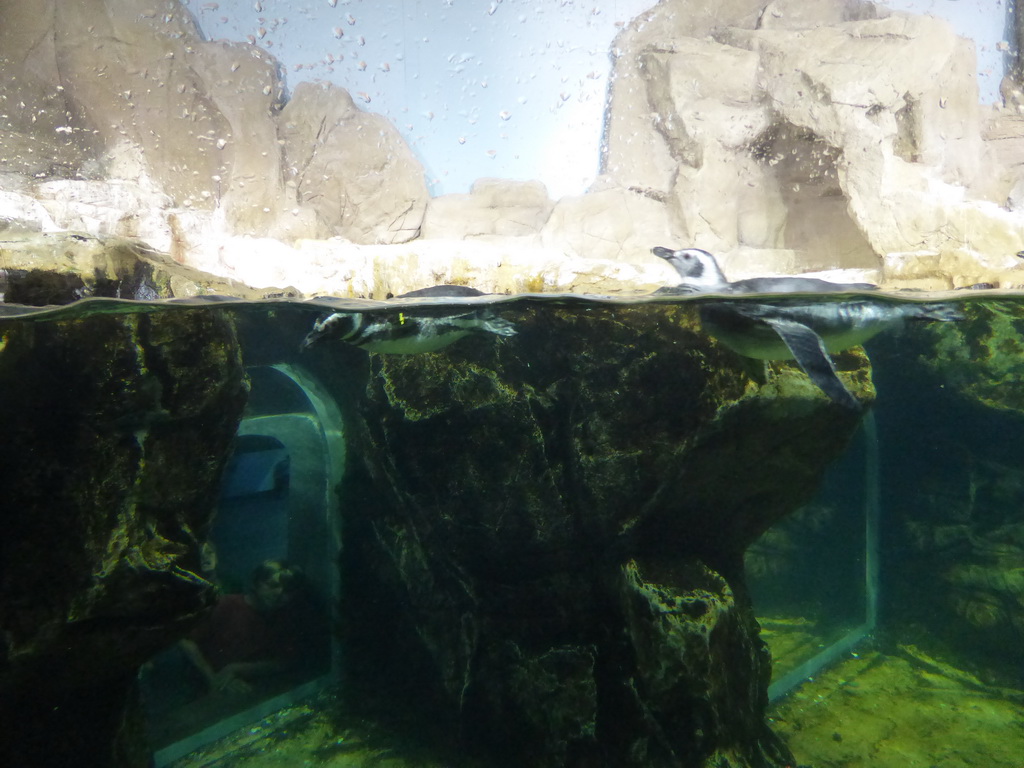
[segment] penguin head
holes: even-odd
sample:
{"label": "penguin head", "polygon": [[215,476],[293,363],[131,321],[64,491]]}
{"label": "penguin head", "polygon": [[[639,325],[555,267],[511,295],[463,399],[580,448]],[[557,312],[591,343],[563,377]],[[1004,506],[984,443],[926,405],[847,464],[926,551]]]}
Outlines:
{"label": "penguin head", "polygon": [[701,249],[693,248],[674,250],[662,247],[656,247],[651,250],[653,254],[667,261],[677,272],[683,280],[683,285],[704,290],[721,289],[727,287],[728,283],[714,256],[710,253]]}
{"label": "penguin head", "polygon": [[360,313],[335,312],[321,317],[315,322],[313,328],[304,339],[301,345],[301,349],[306,349],[324,337],[328,336],[346,341],[349,341],[360,332],[363,322],[363,317]]}

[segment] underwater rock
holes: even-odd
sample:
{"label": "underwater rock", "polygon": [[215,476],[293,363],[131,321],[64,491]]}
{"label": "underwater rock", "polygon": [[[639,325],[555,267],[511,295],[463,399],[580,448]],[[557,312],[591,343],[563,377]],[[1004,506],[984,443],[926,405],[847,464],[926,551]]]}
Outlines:
{"label": "underwater rock", "polygon": [[960,305],[964,313],[964,319],[947,327],[929,327],[927,336],[928,346],[914,357],[914,361],[957,397],[980,406],[1018,416],[1024,415],[1024,392],[1019,384],[1024,378],[1024,306],[1015,301],[967,302]]}
{"label": "underwater rock", "polygon": [[4,498],[0,560],[0,750],[8,765],[68,765],[135,768],[147,765],[134,695],[138,668],[155,653],[184,635],[213,600],[213,586],[201,576],[200,542],[206,537],[223,467],[246,400],[247,386],[233,325],[218,309],[178,307],[151,313],[92,315],[62,320],[4,320],[0,352],[0,485]]}
{"label": "underwater rock", "polygon": [[[626,626],[636,657],[637,676],[629,682],[634,705],[660,724],[668,745],[649,738],[637,741],[633,747],[638,764],[707,765],[789,764],[787,749],[774,743],[750,704],[758,701],[771,676],[771,657],[758,635],[759,630],[743,593],[735,594],[727,580],[697,559],[675,556],[627,562],[623,567],[623,603]],[[692,738],[679,739],[677,735],[689,732]]]}
{"label": "underwater rock", "polygon": [[[411,708],[443,731],[442,736],[502,764],[539,766],[782,766],[792,761],[764,723],[769,666],[746,593],[742,553],[762,532],[811,497],[827,464],[843,450],[859,419],[826,400],[803,375],[780,363],[766,385],[750,381],[735,358],[701,333],[694,306],[572,310],[549,305],[507,314],[519,332],[506,340],[466,339],[438,354],[403,357],[371,355],[364,401],[352,416],[353,463],[340,491],[344,510],[345,655],[354,697],[389,709]],[[841,374],[862,399],[873,397],[866,357],[839,355]]]}
{"label": "underwater rock", "polygon": [[1019,672],[1024,660],[1020,639],[1024,626],[1020,605],[1024,605],[1024,520],[1018,502],[1024,490],[1024,473],[1016,466],[987,457],[962,460],[972,451],[985,450],[969,438],[958,443],[949,435],[939,436],[943,450],[955,452],[960,462],[944,462],[930,471],[922,471],[916,483],[916,503],[895,509],[893,532],[888,536],[903,555],[892,567],[893,594],[890,599],[902,629],[926,637],[931,645],[938,644],[949,652],[958,654],[991,679],[1019,689],[1022,681]]}
{"label": "underwater rock", "polygon": [[[899,375],[884,383],[887,398],[879,404],[880,444],[887,454],[883,463],[898,481],[889,484],[886,517],[891,520],[887,537],[888,563],[884,583],[891,584],[891,613],[896,620],[969,659],[971,664],[990,671],[1005,684],[1020,687],[1019,669],[1024,668],[1024,647],[1019,640],[1024,629],[1024,513],[1020,501],[1024,494],[1024,475],[1019,464],[1020,435],[1024,433],[1024,397],[1020,383],[1024,374],[1024,308],[1015,300],[962,302],[965,320],[921,330],[919,345],[909,346],[905,338],[896,351],[902,363]],[[879,339],[884,355],[896,339]],[[928,431],[910,427],[915,422]]]}

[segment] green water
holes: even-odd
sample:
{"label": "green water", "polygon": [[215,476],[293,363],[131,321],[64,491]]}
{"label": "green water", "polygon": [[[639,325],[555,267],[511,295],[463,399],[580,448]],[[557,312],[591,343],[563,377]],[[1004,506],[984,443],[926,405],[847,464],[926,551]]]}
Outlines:
{"label": "green water", "polygon": [[[144,452],[152,433],[198,430],[213,411],[191,411],[187,400],[215,397],[217,381],[169,392],[166,370],[230,371],[246,380],[241,435],[275,434],[276,444],[233,441],[232,463],[213,468],[226,484],[242,459],[258,477],[215,500],[220,522],[194,533],[195,543],[209,536],[220,553],[220,573],[189,571],[227,593],[242,592],[252,564],[272,556],[301,561],[333,627],[344,626],[353,600],[343,521],[374,503],[346,485],[362,440],[421,472],[423,452],[473,453],[474,488],[485,488],[492,471],[494,499],[482,495],[470,504],[525,504],[532,483],[549,483],[523,463],[515,491],[480,443],[458,441],[478,416],[525,402],[543,410],[538,429],[567,433],[584,458],[581,473],[610,458],[594,448],[609,440],[639,454],[663,451],[663,438],[713,417],[710,395],[776,413],[840,413],[794,364],[749,362],[705,338],[698,307],[721,299],[688,296],[616,297],[532,295],[451,300],[368,301],[331,299],[249,302],[217,297],[145,303],[93,298],[63,307],[0,306],[0,402],[22,375],[39,377],[39,389],[0,404],[0,425],[15,456],[27,402],[52,404],[34,417],[40,433],[66,437],[65,476],[106,419],[120,446],[134,441]],[[872,338],[865,346],[871,368],[853,353],[835,356],[840,375],[861,399],[872,395],[877,444],[857,432],[808,498],[748,545],[743,577],[767,641],[776,657],[775,679],[869,624],[863,647],[914,647],[975,677],[992,698],[1009,700],[1024,683],[1024,613],[1024,445],[1024,303],[1015,295],[965,292],[913,300],[944,301],[964,315],[958,322],[908,323]],[[164,669],[165,680],[148,681],[151,739],[159,753],[218,723],[239,727],[272,706],[286,709],[320,688],[337,684],[344,661],[324,650],[314,664],[232,703],[203,704],[202,692],[176,685],[187,672]],[[328,335],[306,349],[302,341],[325,312],[362,313],[398,329],[414,321],[485,311],[513,324],[515,335],[474,333],[420,359],[371,354]],[[644,508],[642,475],[627,497],[594,484],[600,473],[555,478],[561,499],[582,493],[574,524],[590,552],[532,551],[534,575],[584,568],[632,547],[630,515],[614,518],[617,534],[589,531],[584,495]],[[466,533],[453,550],[474,579],[511,585],[525,565],[486,554],[492,533],[474,526],[496,525],[497,536],[540,542],[562,540],[558,530],[529,530],[526,518],[504,525],[497,517],[444,522]],[[94,395],[93,378],[114,387],[118,365],[141,373],[120,392],[95,395],[106,410],[76,415],[74,398]],[[465,490],[409,474],[392,504]],[[368,397],[406,425],[393,433],[362,425]],[[310,649],[330,637],[351,655],[360,647],[347,633],[317,629]],[[139,485],[131,508],[159,509],[161,488]],[[787,433],[784,417],[775,429],[778,445],[809,440],[806,432]],[[751,467],[733,466],[730,482],[742,487]],[[866,531],[865,515],[873,502],[879,515],[876,531]],[[680,355],[678,369],[651,363],[668,354]],[[432,423],[454,437],[442,443],[429,438]],[[34,503],[10,475],[2,485],[19,488],[19,503]],[[903,297],[872,297],[881,306],[903,306]],[[321,746],[320,764],[333,765],[337,753]],[[521,624],[548,621],[524,608]],[[191,328],[203,329],[198,347],[190,348]],[[70,609],[88,613],[90,604],[77,597]],[[1003,765],[980,754],[969,765]],[[877,593],[869,594],[872,568],[877,568]],[[429,599],[430,584],[409,603]],[[399,434],[414,442],[381,444]],[[216,764],[251,764],[229,756]],[[196,564],[176,549],[179,565]]]}

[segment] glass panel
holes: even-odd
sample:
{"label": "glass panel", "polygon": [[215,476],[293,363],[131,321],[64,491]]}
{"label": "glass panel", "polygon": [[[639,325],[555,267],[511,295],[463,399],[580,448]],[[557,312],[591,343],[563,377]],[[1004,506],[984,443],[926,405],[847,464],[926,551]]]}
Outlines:
{"label": "glass panel", "polygon": [[218,586],[218,600],[211,613],[186,639],[150,662],[142,675],[143,689],[157,765],[164,765],[178,756],[310,694],[331,668],[330,616],[336,597],[331,530],[332,469],[328,463],[327,437],[311,399],[288,366],[250,368],[251,396],[225,471],[219,503],[206,551],[209,579]]}
{"label": "glass panel", "polygon": [[840,460],[829,470],[815,498],[796,513],[773,527],[747,550],[745,564],[756,615],[773,656],[771,699],[778,698],[834,660],[873,629],[877,616],[877,447],[873,415],[866,416],[864,425]]}

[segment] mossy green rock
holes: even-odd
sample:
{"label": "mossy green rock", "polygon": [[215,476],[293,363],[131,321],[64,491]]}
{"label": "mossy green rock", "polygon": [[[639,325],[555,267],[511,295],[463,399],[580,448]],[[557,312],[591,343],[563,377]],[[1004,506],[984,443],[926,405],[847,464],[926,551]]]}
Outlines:
{"label": "mossy green rock", "polygon": [[[899,555],[888,558],[891,617],[939,642],[998,677],[1024,664],[1024,646],[1020,641],[1024,623],[1020,607],[1024,601],[1024,520],[1020,501],[1024,492],[1018,437],[1024,428],[1024,307],[1017,297],[971,296],[957,304],[964,317],[957,322],[928,325],[917,338],[879,340],[879,346],[902,359],[900,375],[887,390],[886,402],[880,405],[881,441],[889,474],[886,514],[889,545]],[[1006,684],[1019,685],[1016,677],[1010,676]]]}
{"label": "mossy green rock", "polygon": [[1024,389],[1019,385],[1024,378],[1024,305],[1016,302],[967,302],[961,305],[965,317],[958,322],[937,324],[930,328],[931,345],[927,353],[920,357],[920,362],[948,387],[986,407],[1024,413]]}
{"label": "mossy green rock", "polygon": [[[510,339],[470,338],[436,355],[372,358],[365,399],[353,430],[357,456],[342,490],[346,519],[347,640],[353,681],[390,706],[402,700],[434,722],[448,724],[447,736],[513,766],[782,766],[791,761],[763,721],[770,664],[748,601],[741,564],[743,551],[758,535],[810,497],[829,462],[841,452],[858,424],[857,415],[828,401],[801,373],[779,364],[763,386],[748,379],[740,360],[701,333],[693,304],[577,308],[541,305],[505,314],[519,329]],[[860,399],[873,397],[869,365],[860,352],[840,357],[841,374]],[[396,688],[384,688],[385,670]]]}
{"label": "mossy green rock", "polygon": [[132,690],[139,665],[185,632],[212,600],[212,586],[200,577],[199,545],[206,535],[223,466],[246,399],[245,376],[232,323],[218,310],[171,308],[155,313],[94,315],[75,320],[4,321],[0,354],[0,490],[4,498],[0,544],[0,688],[3,753],[10,765],[146,766],[146,755],[131,751]]}

